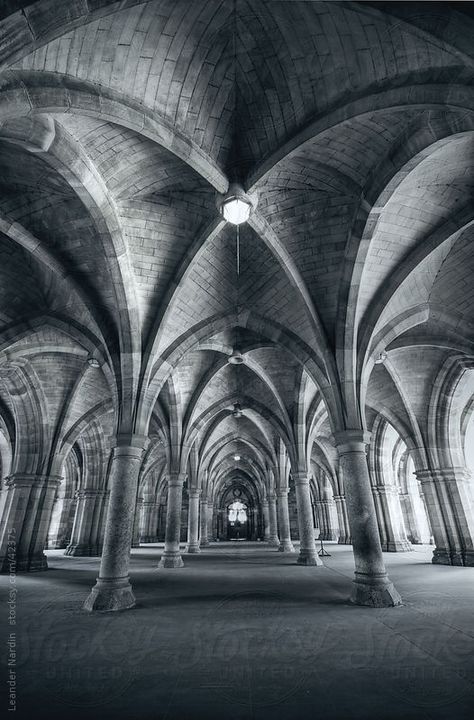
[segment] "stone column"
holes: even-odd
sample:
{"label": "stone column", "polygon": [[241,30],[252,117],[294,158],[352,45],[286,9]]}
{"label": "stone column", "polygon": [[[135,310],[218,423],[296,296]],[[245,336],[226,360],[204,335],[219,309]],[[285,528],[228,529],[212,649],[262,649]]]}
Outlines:
{"label": "stone column", "polygon": [[295,484],[299,532],[300,540],[300,549],[297,564],[312,566],[319,566],[324,565],[317,553],[314,535],[313,515],[310,490],[309,478],[307,473],[291,473]]}
{"label": "stone column", "polygon": [[216,535],[214,524],[214,521],[218,510],[214,508],[214,504],[212,502],[208,502],[207,507],[208,532],[208,539],[213,540]]}
{"label": "stone column", "polygon": [[378,522],[382,551],[397,552],[409,551],[413,549],[407,537],[400,503],[399,491],[398,487],[392,484],[381,484],[372,487],[372,489]]}
{"label": "stone column", "polygon": [[421,483],[426,507],[435,543],[435,549],[433,553],[432,562],[436,564],[467,566],[474,566],[474,509],[472,505],[470,482],[471,478],[469,472],[464,467],[451,467],[417,471],[416,476]]}
{"label": "stone column", "polygon": [[110,473],[110,497],[108,508],[104,544],[99,574],[96,583],[84,604],[84,609],[88,611],[115,611],[130,608],[136,604],[129,578],[129,567],[138,480],[146,438],[138,436],[119,437],[113,452]]}
{"label": "stone column", "polygon": [[346,499],[344,495],[335,495],[334,498],[336,508],[339,530],[338,544],[352,544],[350,529],[347,511]]}
{"label": "stone column", "polygon": [[189,492],[188,528],[188,536],[186,550],[187,553],[200,553],[199,532],[199,502],[201,493],[201,489],[190,489]]}
{"label": "stone column", "polygon": [[355,562],[355,578],[351,601],[357,604],[373,607],[387,607],[401,604],[401,598],[388,576],[384,565],[369,475],[366,452],[366,446],[371,436],[359,430],[348,430],[336,434],[336,442],[343,474],[345,491]]}
{"label": "stone column", "polygon": [[131,548],[138,548],[140,545],[140,526],[142,509],[143,497],[137,497],[136,502],[134,516],[133,528],[132,537],[132,541]]}
{"label": "stone column", "polygon": [[262,500],[262,510],[264,530],[264,541],[268,542],[270,537],[269,509],[269,505],[268,500]]}
{"label": "stone column", "polygon": [[319,540],[328,541],[338,540],[339,534],[337,523],[336,506],[333,500],[325,498],[316,502],[320,519],[320,533]]}
{"label": "stone column", "polygon": [[61,478],[54,476],[23,474],[17,473],[6,479],[4,492],[6,493],[0,525],[0,572],[10,572],[12,560],[16,572],[27,572],[45,570],[48,566],[44,550],[46,546],[54,501]]}
{"label": "stone column", "polygon": [[280,552],[295,552],[291,537],[288,502],[288,489],[279,489],[276,494],[277,498],[278,525],[279,531],[279,538],[280,544],[278,548]]}
{"label": "stone column", "polygon": [[100,554],[98,537],[101,500],[103,496],[102,492],[92,488],[86,488],[76,493],[77,500],[76,511],[71,540],[64,554],[74,556],[96,556]]}
{"label": "stone column", "polygon": [[269,544],[274,547],[279,547],[280,543],[278,535],[277,515],[276,502],[276,494],[272,492],[268,494],[269,525]]}
{"label": "stone column", "polygon": [[186,475],[182,473],[171,473],[168,478],[168,498],[166,520],[165,545],[163,554],[158,567],[163,568],[180,568],[184,566],[180,550],[181,515],[182,507],[182,494],[183,486]]}
{"label": "stone column", "polygon": [[148,500],[142,502],[142,513],[140,529],[140,543],[154,543],[158,542],[157,530],[158,524],[158,520],[159,504],[153,500]]}
{"label": "stone column", "polygon": [[97,538],[99,553],[101,556],[103,548],[105,535],[108,506],[110,494],[110,490],[103,490],[100,500],[100,513],[98,516],[98,523]]}
{"label": "stone column", "polygon": [[54,502],[47,543],[48,549],[65,549],[70,542],[72,535],[70,524],[70,520],[71,512],[75,518],[76,499],[71,496],[58,496]]}
{"label": "stone column", "polygon": [[200,547],[204,547],[209,545],[208,529],[207,498],[202,498],[200,504]]}

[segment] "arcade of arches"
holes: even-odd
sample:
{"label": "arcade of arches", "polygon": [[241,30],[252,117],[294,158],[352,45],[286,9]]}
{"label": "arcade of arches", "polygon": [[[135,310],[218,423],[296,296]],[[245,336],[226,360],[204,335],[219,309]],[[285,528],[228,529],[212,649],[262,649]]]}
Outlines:
{"label": "arcade of arches", "polygon": [[[226,541],[243,548],[246,541],[320,578],[319,539],[352,549],[355,571],[346,595],[356,605],[385,609],[403,603],[403,594],[386,570],[387,559],[431,544],[432,564],[470,569],[474,564],[474,357],[473,284],[474,14],[471,3],[314,2],[258,0],[70,0],[13,0],[0,4],[0,350],[1,563],[4,572],[46,571],[49,550],[63,550],[72,568],[77,556],[101,557],[98,578],[92,575],[82,605],[89,612],[131,609],[140,598],[129,579],[130,549],[155,545],[157,579],[196,560],[192,556]],[[238,227],[225,220],[219,204],[235,183],[252,202],[249,219]]]}

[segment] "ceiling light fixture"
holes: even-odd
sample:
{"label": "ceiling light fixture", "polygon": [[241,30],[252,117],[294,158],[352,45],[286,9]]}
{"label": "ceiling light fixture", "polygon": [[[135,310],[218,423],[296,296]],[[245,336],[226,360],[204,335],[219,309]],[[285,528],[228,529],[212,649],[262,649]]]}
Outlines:
{"label": "ceiling light fixture", "polygon": [[90,356],[87,358],[87,362],[90,367],[95,368],[100,368],[101,365],[98,359],[92,356]]}
{"label": "ceiling light fixture", "polygon": [[241,460],[241,456],[237,454],[234,454],[233,459],[237,462]]}
{"label": "ceiling light fixture", "polygon": [[228,363],[235,365],[239,365],[244,363],[245,361],[244,357],[242,355],[239,350],[235,349],[234,349],[232,353],[228,358]]}
{"label": "ceiling light fixture", "polygon": [[387,359],[387,354],[385,351],[381,351],[378,355],[374,362],[376,363],[374,364],[383,364]]}
{"label": "ceiling light fixture", "polygon": [[256,207],[256,194],[249,195],[245,192],[242,186],[236,183],[231,183],[228,191],[223,197],[218,198],[218,206],[221,214],[226,221],[234,225],[239,225],[245,222],[249,219],[251,211]]}

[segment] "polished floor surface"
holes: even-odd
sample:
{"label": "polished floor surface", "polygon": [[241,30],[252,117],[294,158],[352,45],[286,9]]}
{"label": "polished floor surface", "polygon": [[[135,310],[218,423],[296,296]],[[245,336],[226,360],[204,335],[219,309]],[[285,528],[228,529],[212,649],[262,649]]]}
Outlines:
{"label": "polished floor surface", "polygon": [[[17,647],[17,718],[133,720],[307,720],[462,720],[474,717],[474,569],[431,565],[431,547],[417,547],[414,552],[384,555],[391,577],[404,598],[404,606],[380,611],[348,605],[353,565],[351,547],[328,543],[324,568],[306,568],[295,565],[295,555],[284,555],[261,543],[220,543],[185,558],[186,567],[178,570],[156,569],[162,547],[152,544],[132,551],[132,577],[138,607],[128,612],[91,616],[80,609],[98,571],[99,559],[65,557],[60,550],[48,552],[50,568],[47,572],[18,576],[16,641]],[[0,578],[1,589],[9,588],[9,579]],[[6,653],[2,655],[2,670],[6,673]],[[11,629],[2,621],[2,632]]]}

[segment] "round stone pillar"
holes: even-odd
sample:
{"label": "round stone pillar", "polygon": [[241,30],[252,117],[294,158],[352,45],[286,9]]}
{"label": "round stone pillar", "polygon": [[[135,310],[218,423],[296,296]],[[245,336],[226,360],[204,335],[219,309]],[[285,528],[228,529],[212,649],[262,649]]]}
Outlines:
{"label": "round stone pillar", "polygon": [[269,541],[270,535],[269,511],[268,500],[264,499],[262,502],[263,529],[264,533],[263,540],[267,542]]}
{"label": "round stone pillar", "polygon": [[438,564],[466,566],[474,566],[474,509],[472,505],[470,484],[472,480],[468,471],[462,467],[450,467],[416,471],[416,475],[421,484],[427,512],[435,543],[432,562]]}
{"label": "round stone pillar", "polygon": [[54,502],[61,478],[57,476],[50,476],[26,474],[15,474],[6,479],[5,493],[6,493],[0,525],[0,572],[28,572],[46,570],[48,566],[44,550],[46,546]]}
{"label": "round stone pillar", "polygon": [[71,540],[72,534],[71,524],[70,520],[75,518],[75,510],[77,502],[75,498],[70,495],[64,496],[59,495],[54,502],[47,543],[47,549],[66,549]]}
{"label": "round stone pillar", "polygon": [[323,564],[317,552],[315,543],[313,519],[313,514],[310,491],[309,478],[307,473],[291,473],[295,483],[300,543],[300,549],[297,561],[298,564],[310,566],[321,566]]}
{"label": "round stone pillar", "polygon": [[353,603],[373,607],[387,607],[401,604],[401,598],[388,576],[384,565],[369,475],[366,452],[366,446],[371,436],[359,430],[350,430],[336,434],[336,443],[343,475],[348,514],[351,531],[355,565],[355,577],[353,590],[350,598]]}
{"label": "round stone pillar", "polygon": [[125,438],[118,437],[117,445],[113,450],[110,474],[110,497],[108,508],[104,544],[99,574],[96,583],[84,604],[84,609],[88,611],[115,611],[130,608],[136,604],[129,578],[129,565],[139,472],[142,460],[143,449],[146,439],[138,436],[129,436]]}
{"label": "round stone pillar", "polygon": [[140,543],[154,543],[158,542],[157,530],[158,524],[158,520],[159,504],[153,500],[144,500],[142,507],[142,512],[140,528]]}
{"label": "round stone pillar", "polygon": [[271,546],[279,548],[280,543],[278,535],[277,515],[276,502],[276,495],[273,493],[269,493],[268,496],[269,525],[269,537],[268,541]]}
{"label": "round stone pillar", "polygon": [[295,552],[291,537],[288,502],[288,489],[279,489],[277,492],[277,506],[278,518],[279,538],[280,544],[278,550],[281,552]]}
{"label": "round stone pillar", "polygon": [[318,509],[318,513],[320,520],[320,531],[319,540],[328,541],[338,540],[339,534],[337,526],[336,506],[332,499],[328,499],[327,498],[315,502]]}
{"label": "round stone pillar", "polygon": [[186,553],[200,553],[199,532],[199,503],[201,491],[200,489],[191,489],[189,492],[188,528],[188,537],[186,549]]}
{"label": "round stone pillar", "polygon": [[406,534],[400,500],[400,495],[398,487],[392,484],[382,484],[373,486],[372,490],[378,521],[382,550],[392,552],[409,551],[413,550],[411,544],[408,540]]}
{"label": "round stone pillar", "polygon": [[335,495],[334,499],[336,506],[337,517],[339,530],[338,544],[352,544],[350,529],[347,511],[346,499],[344,495]]}
{"label": "round stone pillar", "polygon": [[75,516],[71,540],[65,551],[64,555],[79,556],[96,556],[100,554],[98,538],[98,522],[101,512],[100,504],[103,497],[102,492],[92,488],[86,488],[76,493],[77,500]]}
{"label": "round stone pillar", "polygon": [[208,528],[208,514],[207,499],[202,497],[200,504],[200,547],[204,547],[209,545]]}
{"label": "round stone pillar", "polygon": [[140,529],[143,501],[143,497],[137,497],[134,515],[134,519],[132,537],[132,541],[131,548],[138,548],[140,545]]}
{"label": "round stone pillar", "polygon": [[165,541],[164,551],[160,561],[158,567],[163,568],[180,568],[184,566],[180,550],[181,515],[182,509],[182,494],[183,486],[186,475],[181,473],[171,473],[168,479],[168,496],[166,520]]}

